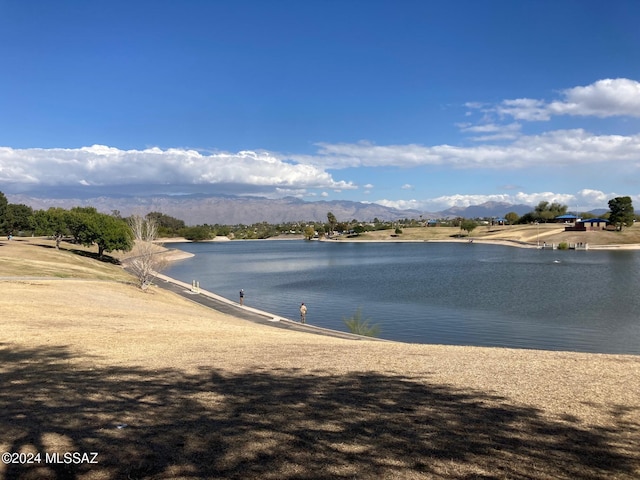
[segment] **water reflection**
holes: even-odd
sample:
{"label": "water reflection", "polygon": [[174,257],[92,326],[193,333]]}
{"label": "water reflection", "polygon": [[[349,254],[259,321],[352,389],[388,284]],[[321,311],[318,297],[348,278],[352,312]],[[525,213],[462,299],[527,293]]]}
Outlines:
{"label": "water reflection", "polygon": [[240,287],[246,290],[249,304],[292,319],[297,318],[297,307],[302,300],[309,305],[308,322],[345,331],[343,320],[361,307],[364,316],[381,325],[383,338],[412,342],[515,347],[613,353],[640,353],[640,299],[636,292],[640,278],[640,252],[630,251],[551,251],[476,244],[409,243],[405,244],[346,244],[331,242],[264,241],[196,244],[176,244],[172,246],[196,253],[196,257],[172,265],[167,274],[188,282],[196,278],[204,288],[234,299]]}

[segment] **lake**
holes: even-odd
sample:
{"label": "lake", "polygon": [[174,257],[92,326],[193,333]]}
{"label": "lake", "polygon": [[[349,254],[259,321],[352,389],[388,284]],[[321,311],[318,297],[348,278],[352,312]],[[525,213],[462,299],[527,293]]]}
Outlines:
{"label": "lake", "polygon": [[473,243],[374,243],[272,240],[166,244],[167,246],[194,253],[195,257],[174,263],[163,273],[186,282],[199,281],[200,287],[237,301],[240,288],[245,290],[245,304],[297,321],[301,301],[308,306],[307,323],[345,331],[344,318],[353,316],[359,307],[364,318],[381,326],[380,337],[404,342],[459,345],[490,346],[588,352],[640,354],[640,251],[567,251],[528,249]]}

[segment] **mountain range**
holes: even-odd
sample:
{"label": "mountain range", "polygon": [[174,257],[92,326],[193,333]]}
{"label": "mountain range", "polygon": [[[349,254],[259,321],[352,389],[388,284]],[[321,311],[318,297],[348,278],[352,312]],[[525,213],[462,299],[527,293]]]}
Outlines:
{"label": "mountain range", "polygon": [[502,217],[509,212],[515,212],[519,215],[532,211],[533,206],[494,202],[487,202],[480,205],[465,207],[455,207],[439,212],[425,212],[417,210],[403,210],[372,203],[348,201],[304,201],[294,197],[287,197],[280,199],[269,199],[262,197],[207,195],[103,196],[91,198],[41,198],[19,194],[15,195],[8,194],[7,198],[10,203],[28,205],[37,210],[58,207],[68,209],[78,206],[94,206],[99,212],[110,213],[118,210],[123,217],[133,214],[143,215],[155,211],[183,220],[187,225],[208,224],[251,224],[265,222],[273,224],[302,221],[326,221],[328,212],[332,212],[340,222],[355,219],[362,221],[371,221],[376,218],[383,221],[395,220],[407,218],[418,219],[461,217],[471,218]]}

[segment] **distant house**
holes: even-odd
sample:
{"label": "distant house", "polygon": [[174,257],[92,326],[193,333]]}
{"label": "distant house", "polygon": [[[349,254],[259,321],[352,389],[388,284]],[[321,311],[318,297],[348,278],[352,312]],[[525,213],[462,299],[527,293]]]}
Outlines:
{"label": "distant house", "polygon": [[599,218],[595,218],[593,219],[588,219],[581,222],[582,223],[589,229],[592,230],[598,230],[605,229],[610,222],[606,219]]}
{"label": "distant house", "polygon": [[606,219],[597,218],[595,219],[579,220],[575,222],[575,225],[570,225],[565,227],[565,231],[574,231],[601,230],[606,228],[609,223]]}

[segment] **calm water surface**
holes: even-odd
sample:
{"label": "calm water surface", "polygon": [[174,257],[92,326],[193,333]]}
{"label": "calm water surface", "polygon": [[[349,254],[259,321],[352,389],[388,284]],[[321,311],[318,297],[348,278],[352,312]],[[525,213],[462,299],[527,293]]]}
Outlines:
{"label": "calm water surface", "polygon": [[174,248],[194,253],[195,257],[172,264],[165,274],[189,283],[198,279],[201,287],[237,301],[238,291],[244,288],[246,304],[287,318],[298,319],[299,302],[307,303],[307,323],[339,330],[346,330],[343,320],[362,308],[363,317],[381,325],[381,337],[404,342],[507,347],[610,353],[640,354],[640,251],[561,251],[525,249],[492,245],[452,243],[360,243],[288,241],[239,241],[218,243],[170,244]]}

